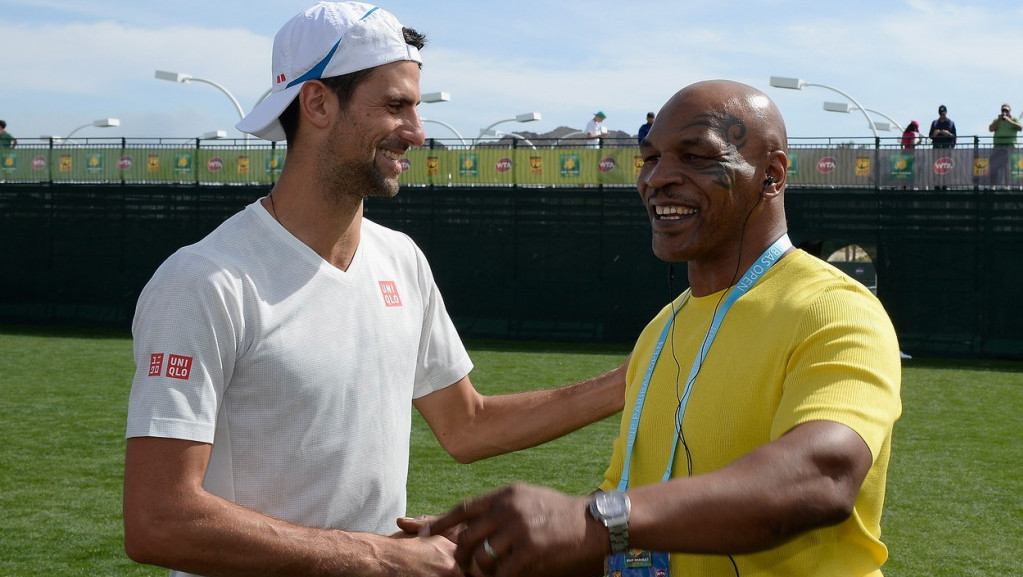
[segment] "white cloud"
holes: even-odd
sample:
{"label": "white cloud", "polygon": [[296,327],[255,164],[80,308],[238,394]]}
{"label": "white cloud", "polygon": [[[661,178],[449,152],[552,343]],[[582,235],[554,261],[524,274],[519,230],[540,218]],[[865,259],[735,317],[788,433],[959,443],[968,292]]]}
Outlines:
{"label": "white cloud", "polygon": [[[784,91],[766,86],[770,75],[794,76],[843,89],[869,107],[907,122],[914,118],[927,125],[939,103],[947,104],[962,133],[984,133],[996,106],[1023,93],[1023,73],[1013,59],[1019,50],[1015,23],[1023,20],[1023,5],[1013,1],[864,0],[856,3],[823,3],[807,0],[717,0],[711,4],[656,0],[637,5],[608,0],[551,3],[533,0],[499,4],[448,0],[394,0],[385,6],[430,36],[423,76],[423,91],[444,90],[452,93],[452,102],[422,106],[422,115],[452,124],[468,135],[500,118],[532,110],[543,112],[544,120],[521,128],[542,133],[561,125],[580,128],[597,107],[608,112],[608,127],[632,132],[676,90],[695,80],[727,77],[760,87],[779,103],[795,136],[866,136],[862,117],[823,112],[821,102],[841,98],[824,90]],[[175,86],[152,78],[156,68],[188,73],[224,84],[247,111],[269,85],[272,36],[286,19],[312,1],[280,0],[257,10],[242,0],[163,3],[84,0],[68,4],[51,0],[5,0],[5,44],[17,47],[18,56],[5,58],[6,83],[3,115],[15,134],[67,131],[67,126],[101,116],[122,115],[121,135],[189,136],[217,128],[231,129],[237,117],[226,98],[208,85]]]}

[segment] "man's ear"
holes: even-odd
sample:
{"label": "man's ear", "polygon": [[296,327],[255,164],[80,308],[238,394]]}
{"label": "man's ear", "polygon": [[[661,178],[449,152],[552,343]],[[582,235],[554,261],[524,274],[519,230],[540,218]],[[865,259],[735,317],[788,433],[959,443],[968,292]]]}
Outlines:
{"label": "man's ear", "polygon": [[329,88],[317,79],[304,82],[299,94],[300,116],[307,122],[320,130],[330,126],[337,108],[337,98]]}
{"label": "man's ear", "polygon": [[765,179],[761,195],[766,198],[778,196],[784,189],[785,184],[788,171],[788,161],[787,154],[782,150],[771,153],[767,167],[765,169]]}

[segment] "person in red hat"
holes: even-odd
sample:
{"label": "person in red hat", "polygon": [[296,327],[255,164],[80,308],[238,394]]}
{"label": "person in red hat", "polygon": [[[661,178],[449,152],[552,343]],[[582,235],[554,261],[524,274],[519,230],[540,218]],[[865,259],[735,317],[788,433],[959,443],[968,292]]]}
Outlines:
{"label": "person in red hat", "polygon": [[903,149],[911,150],[916,148],[922,141],[922,136],[919,131],[919,124],[916,120],[912,120],[903,132],[901,143]]}

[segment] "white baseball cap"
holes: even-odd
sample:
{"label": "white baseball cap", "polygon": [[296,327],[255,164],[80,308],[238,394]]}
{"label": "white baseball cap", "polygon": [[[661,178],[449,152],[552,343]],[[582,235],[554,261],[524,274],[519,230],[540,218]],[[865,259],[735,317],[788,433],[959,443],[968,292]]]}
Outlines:
{"label": "white baseball cap", "polygon": [[272,92],[236,125],[236,129],[267,140],[278,141],[285,139],[285,134],[278,118],[299,93],[305,81],[343,75],[399,61],[413,61],[422,64],[418,49],[405,41],[402,24],[393,15],[378,7],[362,2],[323,2],[319,3],[297,15],[285,24],[275,36],[272,57]]}

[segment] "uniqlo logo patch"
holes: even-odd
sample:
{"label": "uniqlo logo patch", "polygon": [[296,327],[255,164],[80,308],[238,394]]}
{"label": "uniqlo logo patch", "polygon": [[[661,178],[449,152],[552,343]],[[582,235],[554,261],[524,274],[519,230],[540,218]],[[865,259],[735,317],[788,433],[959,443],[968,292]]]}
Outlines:
{"label": "uniqlo logo patch", "polygon": [[403,305],[395,283],[394,281],[380,281],[379,283],[385,306],[390,307],[399,307]]}
{"label": "uniqlo logo patch", "polygon": [[151,355],[149,372],[148,376],[158,376],[161,374],[162,370],[164,354],[162,353],[153,353]]}
{"label": "uniqlo logo patch", "polygon": [[170,354],[168,357],[166,376],[172,378],[184,380],[188,380],[191,372],[193,357]]}

